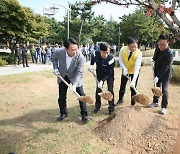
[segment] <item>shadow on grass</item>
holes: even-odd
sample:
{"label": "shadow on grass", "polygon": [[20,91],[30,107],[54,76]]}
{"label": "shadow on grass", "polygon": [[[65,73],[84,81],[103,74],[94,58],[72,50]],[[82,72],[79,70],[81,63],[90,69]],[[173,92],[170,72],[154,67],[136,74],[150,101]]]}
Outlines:
{"label": "shadow on grass", "polygon": [[[37,110],[27,113],[21,116],[12,118],[10,119],[6,119],[0,120],[0,130],[1,128],[0,135],[0,153],[19,152],[23,145],[27,144],[25,143],[32,145],[29,143],[34,141],[36,137],[41,136],[43,135],[41,134],[58,134],[60,130],[61,126],[58,124],[62,124],[62,128],[64,128],[68,126],[72,123],[76,123],[79,125],[85,125],[82,122],[81,118],[79,105],[76,106],[67,108],[68,110],[68,117],[61,122],[59,122],[55,119],[57,119],[59,115],[59,109],[50,109],[44,110],[46,109]],[[94,105],[87,105],[90,121],[91,121],[87,127],[91,126],[92,123],[97,122],[94,120],[96,116],[102,118],[102,116],[107,114],[108,115],[107,109],[107,105],[105,105],[106,107],[102,106],[102,110],[97,114],[93,114]],[[57,122],[57,126],[55,126],[56,124]]]}
{"label": "shadow on grass", "polygon": [[[60,113],[58,108],[56,109],[49,109],[45,110],[41,109],[42,110],[37,110],[30,112],[18,117],[16,117],[9,119],[0,120],[0,126],[15,126],[27,128],[36,129],[36,126],[34,126],[34,123],[38,122],[49,123],[54,123],[58,122],[57,119],[59,117]],[[74,122],[80,125],[83,124],[81,120],[80,110],[79,105],[76,106],[67,108],[68,112],[68,117],[61,122],[58,123],[61,123]],[[88,112],[89,118],[93,120],[93,117],[105,115],[108,115],[108,107],[105,103],[105,105],[102,105],[101,111],[99,113],[95,114],[93,113],[94,107],[94,105],[87,105]]]}

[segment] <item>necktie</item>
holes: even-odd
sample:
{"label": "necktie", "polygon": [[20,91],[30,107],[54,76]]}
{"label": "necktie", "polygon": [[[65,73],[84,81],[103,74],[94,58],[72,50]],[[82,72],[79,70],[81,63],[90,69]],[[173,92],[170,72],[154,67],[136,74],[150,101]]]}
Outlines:
{"label": "necktie", "polygon": [[131,56],[132,56],[132,52],[130,52],[128,58],[128,62]]}

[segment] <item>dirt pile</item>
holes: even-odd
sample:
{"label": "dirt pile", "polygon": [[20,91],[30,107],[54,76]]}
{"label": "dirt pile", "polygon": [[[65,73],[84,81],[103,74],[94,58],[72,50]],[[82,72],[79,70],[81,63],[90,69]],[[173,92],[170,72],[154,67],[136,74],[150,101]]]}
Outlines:
{"label": "dirt pile", "polygon": [[172,126],[171,125],[167,119],[161,115],[160,115],[153,113],[148,109],[138,106],[131,108],[127,106],[128,107],[123,107],[119,108],[115,116],[111,121],[104,123],[104,121],[95,129],[95,133],[104,141],[107,142],[112,145],[119,147],[120,149],[124,149],[128,153],[142,153],[155,154],[153,153],[160,154],[165,153],[169,154],[172,153],[174,144],[176,139],[177,129]]}

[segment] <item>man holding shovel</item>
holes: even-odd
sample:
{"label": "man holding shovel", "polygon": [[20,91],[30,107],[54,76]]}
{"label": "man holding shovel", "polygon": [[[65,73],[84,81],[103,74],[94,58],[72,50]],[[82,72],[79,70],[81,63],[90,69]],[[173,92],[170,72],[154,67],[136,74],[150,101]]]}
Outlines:
{"label": "man holding shovel", "polygon": [[[169,36],[166,34],[161,34],[158,39],[157,43],[158,47],[156,49],[153,57],[154,63],[154,79],[153,81],[156,86],[159,87],[162,85],[162,97],[161,112],[163,115],[167,114],[168,98],[168,83],[172,76],[172,65],[173,55],[172,51],[169,47]],[[153,107],[157,107],[161,106],[158,104],[159,97],[155,96],[153,98],[153,103],[149,104],[150,109],[151,108]]]}
{"label": "man holding shovel", "polygon": [[[136,93],[134,89],[136,87],[138,79],[140,68],[142,60],[142,54],[140,50],[138,48],[138,41],[134,38],[129,37],[127,41],[128,46],[124,46],[120,49],[119,58],[119,62],[122,69],[121,83],[119,93],[119,99],[116,105],[118,105],[122,104],[124,100],[123,100],[126,88],[126,85],[127,83],[129,77],[131,81],[130,87],[131,93],[131,97],[135,95],[136,95]],[[131,99],[131,105],[135,105],[135,100]]]}
{"label": "man holding shovel", "polygon": [[[85,96],[83,89],[82,83],[83,69],[84,64],[85,60],[84,57],[80,51],[78,51],[79,46],[76,40],[72,38],[71,38],[64,42],[64,46],[65,48],[58,49],[54,52],[52,60],[54,70],[54,74],[61,77],[66,81],[64,82],[59,78],[58,77],[59,91],[59,95],[58,102],[60,110],[60,114],[61,114],[57,120],[61,121],[68,116],[66,100],[66,96],[67,92],[68,84],[72,83],[72,91],[76,92],[81,96]],[[87,112],[86,103],[85,102],[79,101],[79,103],[81,111],[82,121],[87,123],[88,119],[89,121]]]}
{"label": "man holding shovel", "polygon": [[109,111],[109,115],[111,115],[114,111],[114,93],[113,89],[114,85],[114,73],[115,61],[113,55],[110,54],[110,45],[107,43],[101,43],[98,51],[96,51],[94,55],[92,55],[90,64],[89,69],[92,73],[94,71],[93,68],[94,63],[96,63],[96,72],[98,83],[97,82],[96,93],[96,101],[95,106],[94,113],[98,113],[100,111],[101,105],[101,98],[98,93],[102,92],[102,88],[104,83],[104,81],[108,81],[107,82],[108,91],[112,93],[113,97],[112,100],[110,100],[108,101],[109,105],[108,109]]}

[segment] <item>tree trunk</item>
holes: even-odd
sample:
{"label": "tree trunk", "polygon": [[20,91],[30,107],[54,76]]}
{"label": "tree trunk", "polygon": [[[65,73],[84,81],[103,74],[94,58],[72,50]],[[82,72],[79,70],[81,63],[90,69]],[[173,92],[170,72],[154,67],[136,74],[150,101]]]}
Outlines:
{"label": "tree trunk", "polygon": [[81,36],[83,24],[83,19],[80,25],[80,29],[78,38],[78,42],[80,45],[81,40]]}

